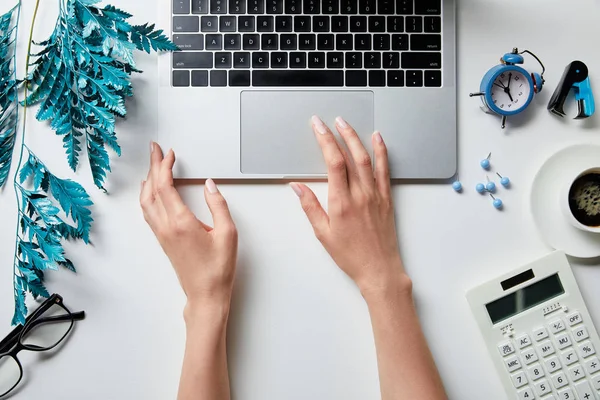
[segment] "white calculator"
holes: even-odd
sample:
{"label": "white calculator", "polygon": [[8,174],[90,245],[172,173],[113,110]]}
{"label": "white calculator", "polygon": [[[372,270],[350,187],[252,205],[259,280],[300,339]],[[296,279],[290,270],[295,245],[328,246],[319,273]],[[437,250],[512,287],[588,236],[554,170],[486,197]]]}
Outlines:
{"label": "white calculator", "polygon": [[509,399],[528,400],[600,400],[600,352],[600,341],[565,254],[561,252],[555,252],[550,255],[469,291],[467,297]]}

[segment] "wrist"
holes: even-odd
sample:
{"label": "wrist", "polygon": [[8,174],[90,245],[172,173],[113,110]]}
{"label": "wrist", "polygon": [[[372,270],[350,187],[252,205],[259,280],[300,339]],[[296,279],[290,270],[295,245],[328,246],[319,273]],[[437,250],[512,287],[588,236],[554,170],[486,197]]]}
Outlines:
{"label": "wrist", "polygon": [[378,282],[371,282],[359,286],[362,295],[368,305],[383,302],[412,301],[412,281],[406,273],[402,272],[398,272],[392,276]]}
{"label": "wrist", "polygon": [[228,319],[230,308],[230,297],[225,297],[219,298],[213,297],[208,298],[197,299],[188,299],[188,300],[184,308],[184,320],[188,328],[199,325],[201,326],[208,324],[212,325],[217,324],[226,324]]}

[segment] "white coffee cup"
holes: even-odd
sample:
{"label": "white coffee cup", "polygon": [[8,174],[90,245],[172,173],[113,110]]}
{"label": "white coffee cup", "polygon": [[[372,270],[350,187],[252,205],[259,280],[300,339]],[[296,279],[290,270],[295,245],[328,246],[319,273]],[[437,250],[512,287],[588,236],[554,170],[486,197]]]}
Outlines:
{"label": "white coffee cup", "polygon": [[600,175],[600,167],[595,168],[590,168],[577,174],[570,179],[565,186],[561,195],[561,207],[565,216],[573,226],[584,231],[595,233],[600,233],[600,224],[589,226],[580,221],[580,219],[576,218],[575,213],[570,204],[571,198],[571,192],[575,184],[581,177],[592,174],[596,174]]}

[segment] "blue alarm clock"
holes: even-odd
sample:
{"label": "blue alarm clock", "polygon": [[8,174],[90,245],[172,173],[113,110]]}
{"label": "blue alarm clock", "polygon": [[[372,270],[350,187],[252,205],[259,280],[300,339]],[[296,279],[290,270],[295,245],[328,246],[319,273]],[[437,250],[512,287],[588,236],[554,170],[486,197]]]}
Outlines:
{"label": "blue alarm clock", "polygon": [[[480,96],[483,103],[482,109],[486,112],[502,116],[502,130],[506,125],[507,117],[521,113],[529,106],[535,95],[543,90],[545,67],[539,58],[528,50],[520,52],[515,47],[512,52],[504,55],[501,59],[501,64],[493,67],[483,77],[480,87],[480,92],[470,94],[470,97]],[[524,63],[523,53],[530,54],[538,61],[542,68],[542,74],[530,73],[519,65]]]}

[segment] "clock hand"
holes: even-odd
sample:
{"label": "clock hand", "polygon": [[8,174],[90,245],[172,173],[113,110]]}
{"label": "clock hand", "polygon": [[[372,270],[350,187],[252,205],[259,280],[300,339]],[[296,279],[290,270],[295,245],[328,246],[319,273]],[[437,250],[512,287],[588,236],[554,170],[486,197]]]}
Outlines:
{"label": "clock hand", "polygon": [[493,84],[503,89],[507,88],[506,87],[495,82]]}
{"label": "clock hand", "polygon": [[510,90],[507,90],[506,93],[507,93],[509,97],[511,102],[515,102],[514,101],[511,95]]}
{"label": "clock hand", "polygon": [[511,81],[512,77],[512,73],[509,73],[509,78],[507,86],[507,88],[510,88]]}

